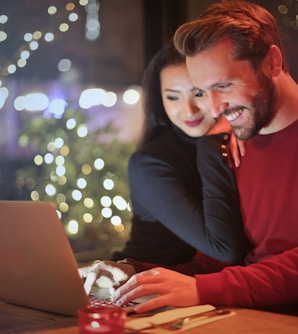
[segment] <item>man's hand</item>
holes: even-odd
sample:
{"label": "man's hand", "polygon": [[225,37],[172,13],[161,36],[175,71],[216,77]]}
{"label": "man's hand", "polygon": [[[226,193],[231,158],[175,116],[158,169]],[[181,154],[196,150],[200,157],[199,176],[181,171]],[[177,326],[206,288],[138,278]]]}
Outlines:
{"label": "man's hand", "polygon": [[181,307],[194,306],[199,304],[199,299],[196,282],[195,278],[167,269],[158,267],[134,275],[124,284],[115,290],[112,296],[112,300],[120,306],[140,297],[147,296],[156,295],[158,296],[135,307],[134,312],[144,312],[166,306]]}

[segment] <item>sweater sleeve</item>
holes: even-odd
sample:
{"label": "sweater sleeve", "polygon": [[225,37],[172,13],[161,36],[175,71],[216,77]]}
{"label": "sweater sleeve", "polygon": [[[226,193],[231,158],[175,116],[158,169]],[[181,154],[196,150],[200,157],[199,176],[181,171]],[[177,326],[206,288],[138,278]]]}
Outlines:
{"label": "sweater sleeve", "polygon": [[237,188],[234,179],[233,171],[228,167],[226,158],[221,154],[226,152],[227,136],[222,134],[202,137],[196,141],[197,159],[197,171],[200,175],[203,185],[202,194],[203,198],[194,198],[184,186],[172,165],[166,162],[161,158],[139,152],[132,157],[129,164],[129,175],[131,192],[133,196],[137,196],[138,205],[145,207],[150,216],[159,221],[171,231],[194,248],[207,255],[221,261],[239,263],[247,252],[247,244],[240,213]]}
{"label": "sweater sleeve", "polygon": [[298,247],[292,249],[259,262],[245,267],[238,266],[228,267],[221,271],[221,272],[203,275],[195,275],[201,304],[209,303],[218,306],[239,306],[251,308],[265,308],[273,305],[278,306],[298,304]]}

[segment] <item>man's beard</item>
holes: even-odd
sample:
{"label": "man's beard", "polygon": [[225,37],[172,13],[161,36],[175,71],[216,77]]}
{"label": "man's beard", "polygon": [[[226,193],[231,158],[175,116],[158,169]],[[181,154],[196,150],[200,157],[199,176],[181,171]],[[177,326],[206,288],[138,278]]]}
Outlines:
{"label": "man's beard", "polygon": [[260,91],[253,97],[251,109],[247,112],[250,112],[250,117],[246,124],[239,126],[233,127],[233,131],[238,139],[247,140],[257,135],[262,128],[268,125],[275,115],[276,111],[276,90],[272,80],[267,77],[259,71],[257,74],[258,84],[259,82]]}

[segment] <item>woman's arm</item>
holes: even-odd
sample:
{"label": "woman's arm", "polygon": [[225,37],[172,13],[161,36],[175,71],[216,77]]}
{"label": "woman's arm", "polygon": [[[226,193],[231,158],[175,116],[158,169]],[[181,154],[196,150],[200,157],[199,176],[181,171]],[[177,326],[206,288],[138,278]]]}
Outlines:
{"label": "woman's arm", "polygon": [[188,244],[204,253],[221,261],[232,262],[240,261],[247,252],[247,242],[243,229],[239,206],[237,189],[234,178],[233,171],[229,168],[225,154],[227,153],[227,137],[223,134],[203,137],[198,139],[196,144],[197,156],[197,171],[200,175],[203,184],[202,193],[203,199],[193,196],[190,190],[186,189],[173,166],[162,158],[140,152],[134,154],[129,164],[129,176],[132,198],[136,198],[139,206],[143,206],[151,217],[159,221]]}

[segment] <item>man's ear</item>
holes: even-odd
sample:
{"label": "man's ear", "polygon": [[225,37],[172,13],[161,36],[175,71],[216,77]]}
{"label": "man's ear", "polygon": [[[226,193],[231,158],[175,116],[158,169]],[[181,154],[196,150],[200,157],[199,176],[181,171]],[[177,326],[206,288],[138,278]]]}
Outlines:
{"label": "man's ear", "polygon": [[275,77],[279,75],[282,70],[282,63],[283,59],[282,58],[282,54],[279,48],[275,45],[271,45],[264,60],[263,66],[264,71],[271,77]]}

